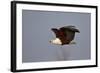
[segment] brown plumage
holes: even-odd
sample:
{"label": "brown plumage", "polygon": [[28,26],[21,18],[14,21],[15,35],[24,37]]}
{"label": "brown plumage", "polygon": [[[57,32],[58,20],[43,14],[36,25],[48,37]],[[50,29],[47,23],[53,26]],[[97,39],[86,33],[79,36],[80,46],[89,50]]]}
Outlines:
{"label": "brown plumage", "polygon": [[[57,38],[61,41],[61,45],[69,44],[73,39],[74,41],[75,33],[75,32],[79,32],[77,33],[81,32],[79,30],[74,27],[76,26],[64,26],[66,27],[62,27],[58,29],[54,28],[50,29],[55,33],[56,37]],[[53,42],[52,40],[51,42]],[[55,44],[56,44],[56,43],[55,42]]]}

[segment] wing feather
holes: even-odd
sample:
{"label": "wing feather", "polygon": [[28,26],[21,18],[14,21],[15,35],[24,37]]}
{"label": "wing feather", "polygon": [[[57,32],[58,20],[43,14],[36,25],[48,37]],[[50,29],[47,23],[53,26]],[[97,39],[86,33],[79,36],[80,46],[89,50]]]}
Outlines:
{"label": "wing feather", "polygon": [[75,34],[75,31],[71,29],[76,27],[72,26],[67,26],[65,27],[61,27],[60,30],[64,32],[66,36],[66,40],[67,42],[71,42],[74,38]]}
{"label": "wing feather", "polygon": [[76,28],[75,26],[65,26],[60,28],[62,30],[67,30],[75,32],[81,32],[77,29]]}
{"label": "wing feather", "polygon": [[57,38],[59,35],[59,30],[55,28],[50,29],[53,31]]}

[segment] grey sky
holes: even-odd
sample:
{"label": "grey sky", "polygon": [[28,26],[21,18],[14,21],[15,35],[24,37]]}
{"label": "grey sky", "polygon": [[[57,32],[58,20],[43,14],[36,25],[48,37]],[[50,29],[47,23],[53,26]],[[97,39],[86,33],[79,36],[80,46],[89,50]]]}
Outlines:
{"label": "grey sky", "polygon": [[[91,20],[90,22],[91,15],[88,13],[84,13],[66,12],[59,12],[41,11],[27,10],[23,10],[22,13],[22,61],[25,62],[36,62],[49,61],[53,61],[70,60],[81,60],[90,59],[91,47],[90,46],[90,28]],[[55,38],[55,36],[53,32],[52,33],[51,28],[57,28],[65,26],[67,26],[68,25],[72,25],[77,27],[80,31],[80,33],[76,33],[74,41],[76,42],[76,44],[70,45],[61,46],[57,45],[54,45],[49,42],[51,39]]]}

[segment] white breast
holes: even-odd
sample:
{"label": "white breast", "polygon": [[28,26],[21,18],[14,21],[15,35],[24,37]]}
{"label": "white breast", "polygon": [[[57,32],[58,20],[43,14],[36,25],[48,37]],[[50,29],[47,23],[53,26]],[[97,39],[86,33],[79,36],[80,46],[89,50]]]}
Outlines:
{"label": "white breast", "polygon": [[55,38],[57,39],[51,40],[51,43],[55,44],[60,45],[62,44],[61,40],[59,38]]}

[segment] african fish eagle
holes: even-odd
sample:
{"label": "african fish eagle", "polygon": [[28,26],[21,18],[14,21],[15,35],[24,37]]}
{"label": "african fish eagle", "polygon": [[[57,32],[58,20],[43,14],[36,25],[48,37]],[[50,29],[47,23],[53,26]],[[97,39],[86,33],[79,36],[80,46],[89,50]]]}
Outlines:
{"label": "african fish eagle", "polygon": [[80,33],[81,32],[77,29],[76,28],[75,26],[65,26],[63,27],[62,27],[58,29],[56,28],[52,28],[51,30],[55,33],[56,37],[56,38],[50,41],[51,43],[61,45],[70,44],[73,39],[74,41],[75,33],[76,32]]}

